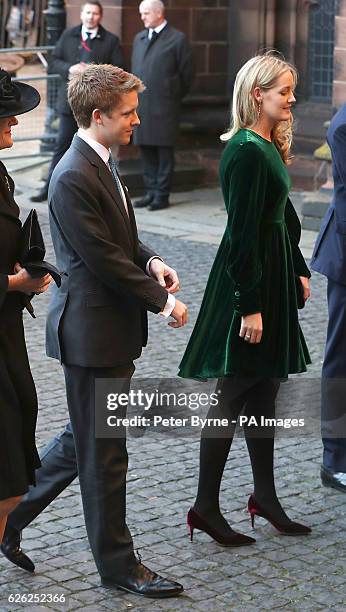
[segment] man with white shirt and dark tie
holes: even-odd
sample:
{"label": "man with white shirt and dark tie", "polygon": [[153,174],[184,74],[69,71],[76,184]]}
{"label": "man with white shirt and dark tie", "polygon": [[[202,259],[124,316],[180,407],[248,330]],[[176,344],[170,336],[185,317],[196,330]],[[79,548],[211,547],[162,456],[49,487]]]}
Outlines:
{"label": "man with white shirt and dark tie", "polygon": [[184,33],[170,26],[165,17],[165,8],[162,0],[145,0],[139,4],[139,10],[145,29],[137,34],[134,40],[132,56],[132,70],[144,83],[147,89],[140,96],[139,116],[141,120],[141,124],[134,134],[134,144],[139,145],[143,162],[143,175],[146,192],[143,198],[134,203],[136,208],[146,207],[150,212],[168,207],[174,167],[174,149],[179,131],[179,121],[181,101],[190,89],[194,75],[191,47]]}
{"label": "man with white shirt and dark tie", "polygon": [[73,136],[77,130],[77,125],[74,118],[67,100],[67,87],[69,78],[74,74],[83,71],[89,63],[108,64],[123,67],[123,58],[119,38],[102,27],[101,22],[103,14],[102,4],[97,0],[92,0],[82,5],[80,14],[81,24],[64,31],[53,50],[48,72],[60,75],[61,81],[59,90],[57,111],[59,116],[59,129],[52,159],[44,185],[37,194],[31,197],[31,201],[40,202],[47,200],[49,183],[54,168],[71,144]]}
{"label": "man with white shirt and dark tie", "polygon": [[[47,354],[63,363],[71,424],[48,445],[41,458],[42,466],[37,472],[37,488],[32,488],[14,513],[10,514],[1,551],[14,563],[30,571],[34,569],[32,562],[19,547],[20,533],[76,476],[78,470],[86,527],[91,548],[103,585],[154,598],[176,596],[184,590],[181,585],[160,576],[143,565],[134,555],[132,538],[126,523],[126,487],[127,457],[125,427],[114,437],[98,437],[95,419],[101,409],[94,398],[98,379],[111,379],[115,391],[128,394],[135,363],[147,341],[147,311],[173,317],[171,327],[181,327],[187,322],[187,307],[172,295],[179,289],[179,280],[175,270],[166,265],[159,256],[139,241],[132,205],[110,153],[111,146],[128,144],[134,129],[140,123],[137,115],[138,95],[144,88],[142,82],[135,76],[111,65],[92,65],[71,77],[68,90],[68,98],[79,128],[69,149],[54,169],[49,190],[50,226],[58,267],[66,272],[60,290],[53,293],[47,319]],[[126,417],[126,406],[118,406],[116,415],[120,419]]]}

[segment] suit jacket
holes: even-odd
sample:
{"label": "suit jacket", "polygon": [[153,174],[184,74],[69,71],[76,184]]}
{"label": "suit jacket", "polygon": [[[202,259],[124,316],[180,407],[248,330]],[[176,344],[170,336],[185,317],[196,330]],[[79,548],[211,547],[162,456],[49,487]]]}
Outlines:
{"label": "suit jacket", "polygon": [[[49,70],[50,73],[57,73],[62,77],[59,91],[58,102],[58,112],[63,113],[71,113],[67,98],[67,86],[69,75],[69,68],[73,65],[79,62],[82,50],[81,37],[81,32],[82,26],[80,25],[65,30],[59,39],[52,53]],[[92,50],[90,54],[90,61],[98,64],[105,63],[121,67],[123,64],[123,58],[118,37],[99,26],[97,35],[92,42]]]}
{"label": "suit jacket", "polygon": [[167,24],[153,43],[148,40],[148,30],[146,29],[138,33],[134,40],[132,58],[132,72],[138,76],[144,83],[147,89],[140,95],[139,114],[141,125],[137,127],[134,137],[134,143],[140,145],[173,146],[177,136],[180,106],[182,98],[187,94],[193,79],[193,66],[191,48],[185,35]]}
{"label": "suit jacket", "polygon": [[54,170],[49,189],[49,208],[51,232],[58,266],[67,273],[60,289],[54,288],[47,318],[47,354],[67,364],[85,367],[112,367],[128,363],[139,356],[147,340],[147,310],[157,313],[163,308],[167,300],[167,291],[146,274],[145,270],[148,259],[155,254],[138,240],[135,218],[130,200],[126,195],[129,215],[126,212],[121,196],[109,170],[103,161],[89,145],[75,135],[71,146]]}
{"label": "suit jacket", "polygon": [[330,206],[323,220],[319,234],[316,241],[311,263],[312,269],[341,284],[346,284],[346,104],[344,104],[333,118],[327,133],[327,140],[331,149],[334,184],[334,192]]}

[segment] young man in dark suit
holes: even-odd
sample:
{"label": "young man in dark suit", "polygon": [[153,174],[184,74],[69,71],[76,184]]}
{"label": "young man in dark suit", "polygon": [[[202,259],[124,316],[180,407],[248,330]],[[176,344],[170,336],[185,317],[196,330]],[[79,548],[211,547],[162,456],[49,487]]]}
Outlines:
{"label": "young man in dark suit", "polygon": [[119,38],[102,27],[101,22],[103,14],[102,4],[97,0],[91,0],[82,5],[80,17],[82,21],[80,25],[65,30],[59,39],[52,53],[49,69],[51,74],[60,74],[61,80],[58,95],[58,101],[59,131],[47,177],[43,186],[37,194],[31,197],[31,201],[40,202],[47,200],[49,183],[54,168],[71,144],[73,136],[77,130],[77,125],[67,99],[67,91],[68,81],[72,75],[84,70],[89,63],[110,64],[121,67],[123,66],[123,58]]}
{"label": "young man in dark suit", "polygon": [[346,104],[344,104],[332,119],[327,135],[327,140],[331,149],[334,183],[334,195],[330,206],[324,218],[315,246],[311,262],[312,269],[326,276],[328,280],[328,305],[329,317],[326,346],[322,372],[322,408],[321,412],[322,422],[323,460],[321,468],[321,481],[325,485],[346,493],[346,413],[345,404],[346,382]]}
{"label": "young man in dark suit", "polygon": [[146,90],[141,97],[139,111],[141,124],[134,136],[134,143],[140,147],[144,170],[145,196],[135,203],[135,207],[148,207],[148,211],[159,210],[168,207],[174,167],[174,149],[178,132],[181,101],[191,87],[193,76],[193,67],[191,47],[184,33],[170,26],[165,18],[164,5],[160,0],[145,0],[138,6],[145,29],[137,34],[134,40],[132,58],[132,71],[146,84]]}
{"label": "young man in dark suit", "polygon": [[[147,339],[147,311],[173,317],[175,321],[168,324],[178,328],[187,322],[187,307],[172,295],[179,289],[179,280],[175,271],[169,267],[152,251],[138,240],[135,218],[127,191],[118,174],[109,150],[111,146],[128,144],[134,129],[140,122],[137,115],[138,93],[144,89],[138,77],[110,65],[93,65],[72,77],[69,86],[69,101],[79,128],[68,151],[58,164],[52,176],[49,192],[49,201],[51,232],[58,266],[67,273],[60,289],[53,294],[47,320],[47,354],[63,363],[68,404],[73,434],[70,426],[47,447],[37,478],[37,491],[33,488],[19,506],[17,515],[11,515],[2,550],[11,561],[29,570],[31,561],[19,548],[19,531],[33,519],[76,475],[76,459],[87,531],[92,552],[103,583],[149,597],[169,597],[182,593],[183,587],[179,584],[163,578],[145,567],[134,555],[132,538],[126,524],[125,509],[127,458],[125,431],[113,438],[97,437],[95,418],[100,407],[95,404],[95,387],[99,378],[112,379],[117,392],[128,393],[134,368],[133,361],[139,357]],[[126,407],[119,406],[117,413],[118,418],[125,417]]]}

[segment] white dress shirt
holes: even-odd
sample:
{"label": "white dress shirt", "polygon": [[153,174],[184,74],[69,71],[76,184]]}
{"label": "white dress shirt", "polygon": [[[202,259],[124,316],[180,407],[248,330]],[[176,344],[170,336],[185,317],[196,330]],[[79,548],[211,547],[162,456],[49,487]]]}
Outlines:
{"label": "white dress shirt", "polygon": [[148,36],[149,40],[151,40],[153,32],[155,31],[158,34],[162,31],[167,24],[167,20],[164,21],[164,22],[155,28],[149,28]]}
{"label": "white dress shirt", "polygon": [[[77,133],[78,137],[85,141],[99,156],[103,161],[107,167],[110,173],[108,163],[110,155],[110,150],[100,143],[94,139],[90,137],[88,133],[83,129],[79,128]],[[170,316],[175,306],[176,300],[172,294],[168,294],[167,300],[166,304],[160,314],[167,318]],[[128,214],[128,207],[125,194],[122,186],[119,181],[119,187],[121,195],[127,214]],[[148,260],[146,267],[146,271],[149,276],[150,274],[150,264],[153,259],[162,259],[154,256]]]}
{"label": "white dress shirt", "polygon": [[97,36],[98,32],[98,27],[93,29],[88,29],[83,25],[82,24],[81,34],[83,41],[86,41],[88,39],[87,32],[91,33],[90,34],[90,40],[94,39]]}

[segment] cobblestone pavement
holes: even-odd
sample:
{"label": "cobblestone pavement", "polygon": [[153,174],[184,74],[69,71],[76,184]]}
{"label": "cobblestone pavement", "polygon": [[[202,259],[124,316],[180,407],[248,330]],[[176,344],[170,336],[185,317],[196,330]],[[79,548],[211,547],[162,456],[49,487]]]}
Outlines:
{"label": "cobblestone pavement", "polygon": [[[110,610],[230,610],[247,612],[270,609],[303,610],[346,609],[346,593],[344,528],[345,524],[345,498],[343,494],[321,487],[319,476],[321,445],[318,433],[297,436],[283,435],[278,437],[276,449],[276,472],[279,495],[289,515],[314,527],[311,536],[286,538],[277,534],[263,519],[258,519],[255,535],[257,542],[254,546],[234,549],[221,548],[202,532],[195,533],[194,543],[190,543],[185,522],[186,513],[194,498],[198,472],[198,436],[182,437],[150,432],[142,437],[129,437],[128,521],[143,559],[150,567],[183,583],[186,591],[179,599],[153,601],[101,587],[86,536],[77,480],[23,533],[23,547],[36,563],[36,575],[27,574],[0,557],[0,610],[88,610],[95,612]],[[190,305],[190,322],[183,330],[172,330],[161,317],[150,315],[150,342],[137,366],[136,376],[174,376],[195,319],[216,249],[215,245],[144,232],[142,239],[156,249],[181,274],[181,298]],[[35,297],[37,320],[25,318],[28,346],[40,404],[38,442],[40,447],[61,430],[68,418],[62,373],[58,363],[44,356],[44,327],[48,296]],[[244,533],[253,535],[245,509],[247,497],[252,492],[252,478],[244,440],[238,436],[234,443],[223,481],[221,507],[231,524]],[[310,347],[313,364],[304,380],[319,377],[326,324],[325,281],[315,274],[312,282],[313,298],[301,315],[302,326]],[[7,603],[10,594],[51,594],[66,597],[66,603]],[[49,243],[47,217],[41,208],[40,218]],[[318,390],[313,391],[301,402],[318,401]]]}

